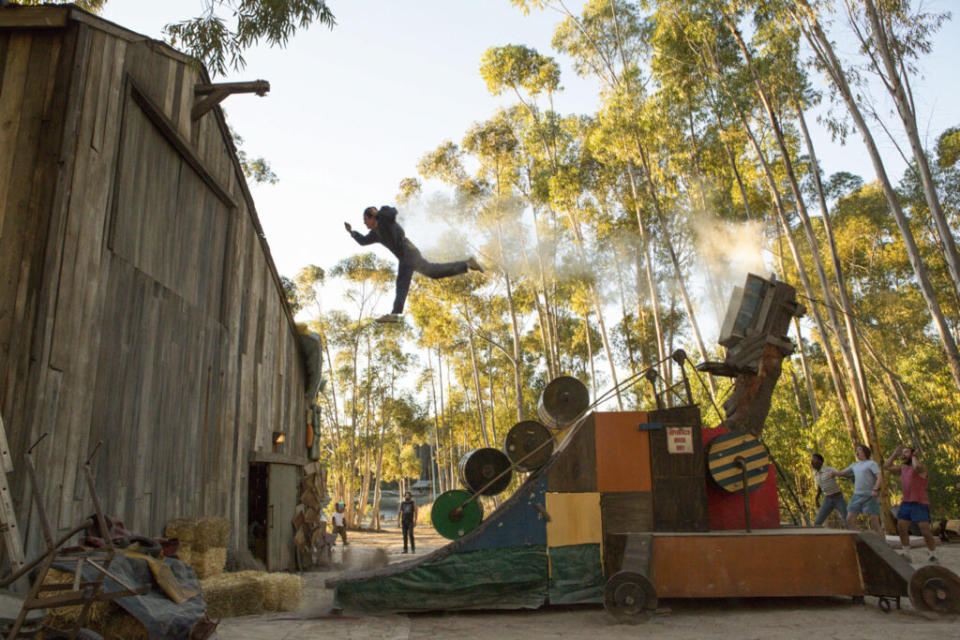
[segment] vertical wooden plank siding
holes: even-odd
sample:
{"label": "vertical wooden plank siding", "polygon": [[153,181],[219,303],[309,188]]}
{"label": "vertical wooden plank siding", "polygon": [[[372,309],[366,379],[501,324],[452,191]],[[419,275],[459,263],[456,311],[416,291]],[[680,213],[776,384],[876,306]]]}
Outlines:
{"label": "vertical wooden plank siding", "polygon": [[[231,519],[233,549],[246,545],[247,457],[251,450],[271,450],[274,430],[288,434],[280,452],[302,456],[305,374],[293,328],[229,138],[215,109],[195,123],[190,118],[195,83],[206,79],[179,56],[151,42],[68,20],[67,28],[0,28],[0,310],[0,403],[15,461],[44,430],[51,436],[37,452],[42,496],[58,529],[68,528],[92,509],[80,476],[82,460],[98,440],[105,442],[95,463],[96,483],[105,507],[136,532],[158,536],[173,517],[214,515]],[[11,482],[20,517],[28,523],[30,493],[19,464]],[[147,113],[132,97],[133,86],[157,107],[159,115]],[[198,160],[221,190],[196,170]],[[35,550],[35,518],[26,533]]]}

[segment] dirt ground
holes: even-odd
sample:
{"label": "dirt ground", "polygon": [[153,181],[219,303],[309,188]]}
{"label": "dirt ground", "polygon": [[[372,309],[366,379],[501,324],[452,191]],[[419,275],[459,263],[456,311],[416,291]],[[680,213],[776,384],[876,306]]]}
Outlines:
{"label": "dirt ground", "polygon": [[[401,535],[398,530],[379,533],[348,532],[349,550],[345,558],[342,546],[335,549],[334,562],[341,565],[333,571],[304,573],[305,587],[301,609],[296,612],[226,619],[221,624],[217,636],[222,640],[301,640],[326,637],[342,640],[425,640],[437,638],[468,638],[474,640],[551,637],[591,640],[646,637],[680,640],[710,638],[764,639],[831,639],[846,640],[885,637],[933,637],[949,640],[960,640],[960,617],[927,617],[915,611],[906,598],[902,600],[902,610],[885,613],[879,609],[877,598],[867,596],[865,605],[853,604],[849,598],[789,598],[661,601],[662,610],[640,626],[618,624],[598,605],[541,608],[537,610],[439,613],[402,615],[330,617],[326,615],[332,606],[332,590],[324,588],[324,581],[344,570],[342,566],[366,562],[382,549],[391,563],[403,560]],[[417,555],[428,553],[447,542],[427,525],[417,528],[418,542]],[[938,547],[940,564],[960,574],[960,542]]]}

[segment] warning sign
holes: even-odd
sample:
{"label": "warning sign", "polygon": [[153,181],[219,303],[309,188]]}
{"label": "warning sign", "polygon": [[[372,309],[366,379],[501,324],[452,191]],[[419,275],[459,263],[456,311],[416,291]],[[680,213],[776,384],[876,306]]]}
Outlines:
{"label": "warning sign", "polygon": [[694,452],[693,441],[693,427],[666,427],[667,447],[670,454],[691,454]]}

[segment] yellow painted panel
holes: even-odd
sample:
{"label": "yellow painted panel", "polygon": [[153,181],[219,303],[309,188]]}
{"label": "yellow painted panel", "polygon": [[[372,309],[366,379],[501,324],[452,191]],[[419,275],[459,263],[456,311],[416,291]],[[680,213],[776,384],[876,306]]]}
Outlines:
{"label": "yellow painted panel", "polygon": [[546,510],[551,519],[547,523],[547,546],[551,547],[592,543],[601,543],[602,537],[600,493],[555,493],[547,492],[546,497]]}

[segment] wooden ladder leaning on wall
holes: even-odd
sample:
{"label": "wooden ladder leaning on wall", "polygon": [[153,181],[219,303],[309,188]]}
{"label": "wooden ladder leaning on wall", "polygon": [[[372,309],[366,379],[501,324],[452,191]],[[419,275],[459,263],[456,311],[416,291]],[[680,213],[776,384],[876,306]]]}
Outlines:
{"label": "wooden ladder leaning on wall", "polygon": [[13,471],[13,463],[9,448],[2,416],[0,414],[0,528],[8,561],[10,571],[15,572],[25,564],[23,545],[7,480],[7,475]]}

